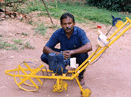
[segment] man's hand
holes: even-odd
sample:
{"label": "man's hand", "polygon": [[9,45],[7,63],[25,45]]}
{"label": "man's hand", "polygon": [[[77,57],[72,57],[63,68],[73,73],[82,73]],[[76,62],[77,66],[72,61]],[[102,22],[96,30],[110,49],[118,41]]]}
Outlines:
{"label": "man's hand", "polygon": [[68,51],[63,51],[63,53],[61,54],[63,54],[65,59],[70,58],[71,54],[72,56],[72,51],[70,50],[66,50]]}

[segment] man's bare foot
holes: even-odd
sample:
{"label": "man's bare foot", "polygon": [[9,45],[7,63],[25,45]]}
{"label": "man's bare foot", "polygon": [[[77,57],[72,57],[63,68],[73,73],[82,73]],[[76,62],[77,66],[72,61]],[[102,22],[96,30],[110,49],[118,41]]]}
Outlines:
{"label": "man's bare foot", "polygon": [[85,89],[88,88],[86,85],[84,78],[80,79],[79,80],[82,87],[83,88]]}

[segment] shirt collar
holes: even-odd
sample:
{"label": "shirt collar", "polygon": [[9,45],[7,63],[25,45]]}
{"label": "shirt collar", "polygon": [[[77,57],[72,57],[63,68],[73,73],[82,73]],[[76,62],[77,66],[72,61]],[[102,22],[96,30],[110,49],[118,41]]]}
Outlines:
{"label": "shirt collar", "polygon": [[[78,34],[77,33],[77,27],[75,25],[73,29],[73,34],[72,35]],[[65,32],[63,28],[62,29],[62,34],[65,34]]]}

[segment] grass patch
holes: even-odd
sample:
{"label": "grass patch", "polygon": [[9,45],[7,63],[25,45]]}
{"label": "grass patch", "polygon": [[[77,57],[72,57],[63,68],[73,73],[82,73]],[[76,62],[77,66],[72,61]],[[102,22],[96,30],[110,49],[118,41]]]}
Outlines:
{"label": "grass patch", "polygon": [[[128,14],[124,14],[119,12],[115,12],[109,11],[105,9],[99,9],[95,7],[91,7],[86,4],[81,4],[77,2],[75,3],[70,3],[69,1],[65,3],[61,3],[58,1],[56,2],[46,2],[46,4],[50,13],[51,16],[55,18],[59,19],[62,14],[66,12],[68,12],[72,13],[75,17],[76,22],[86,22],[86,20],[92,20],[90,21],[100,22],[104,24],[110,24],[112,23],[112,19],[111,14],[116,17],[121,17],[123,21],[125,21],[127,16],[128,17],[131,18],[131,14],[130,13]],[[25,13],[28,13],[34,11],[41,11],[44,13],[40,13],[39,16],[46,15],[47,15],[47,13],[45,7],[42,2],[43,1],[39,1],[35,0],[33,1],[28,1],[24,7],[24,8],[19,9],[21,10]]]}
{"label": "grass patch", "polygon": [[47,28],[53,28],[55,30],[60,29],[61,26],[56,25],[58,24],[54,25],[53,24],[49,27]]}
{"label": "grass patch", "polygon": [[29,42],[26,42],[24,45],[25,48],[31,49],[35,49],[35,47],[31,46]]}
{"label": "grass patch", "polygon": [[34,34],[35,36],[37,33],[43,35],[47,32],[46,31],[47,27],[45,27],[44,23],[38,24],[38,27],[33,29],[37,32]]}
{"label": "grass patch", "polygon": [[17,44],[22,45],[23,44],[22,41],[24,40],[18,39],[14,39],[11,41],[13,41]]}
{"label": "grass patch", "polygon": [[28,36],[28,34],[23,32],[22,31],[21,35]]}
{"label": "grass patch", "polygon": [[0,40],[0,49],[13,50],[19,50],[27,48],[28,49],[35,49],[35,47],[31,46],[29,42],[27,41],[28,42],[23,42],[26,40],[18,39],[11,39],[11,42],[13,43],[8,42],[10,41],[5,41],[1,39]]}
{"label": "grass patch", "polygon": [[0,40],[0,49],[13,50],[18,50],[18,47],[15,46],[15,44],[11,44],[7,42]]}

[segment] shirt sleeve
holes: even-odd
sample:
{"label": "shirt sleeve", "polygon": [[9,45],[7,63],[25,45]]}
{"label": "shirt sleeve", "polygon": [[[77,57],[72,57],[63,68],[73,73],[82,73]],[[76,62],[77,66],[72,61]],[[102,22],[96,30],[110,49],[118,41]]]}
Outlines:
{"label": "shirt sleeve", "polygon": [[81,29],[80,34],[81,43],[84,45],[89,42],[90,42],[90,41],[87,36],[84,30],[82,30]]}
{"label": "shirt sleeve", "polygon": [[58,31],[55,31],[52,35],[48,42],[47,42],[45,46],[46,46],[50,48],[54,48],[56,45],[57,44],[59,43],[58,36]]}

